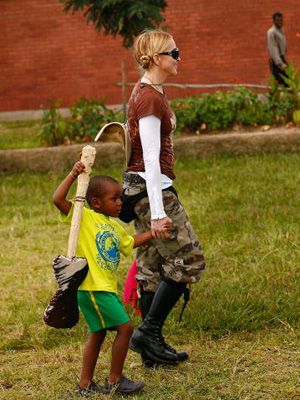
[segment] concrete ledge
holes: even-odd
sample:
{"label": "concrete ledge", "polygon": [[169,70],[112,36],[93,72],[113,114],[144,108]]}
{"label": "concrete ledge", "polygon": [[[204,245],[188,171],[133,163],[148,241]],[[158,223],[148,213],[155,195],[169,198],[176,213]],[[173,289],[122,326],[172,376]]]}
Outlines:
{"label": "concrete ledge", "polygon": [[[4,111],[0,112],[0,121],[14,121],[37,120],[41,120],[45,111],[49,110],[47,109],[42,109],[38,110],[33,110],[11,111]],[[71,112],[69,108],[59,108],[58,110],[62,116],[63,118],[67,118],[71,116]],[[114,104],[116,105],[107,105],[107,108],[110,108],[114,110],[122,110],[123,105],[119,104]]]}
{"label": "concrete ledge", "polygon": [[[209,135],[204,135],[178,138],[174,142],[174,147],[177,160],[184,157],[202,157],[214,155],[219,153],[238,154],[253,154],[259,152],[263,152],[268,153],[289,151],[293,152],[300,151],[300,129],[293,128],[291,129],[279,128],[264,132],[240,133],[229,133]],[[0,172],[35,171],[39,171],[43,172],[52,171],[61,171],[71,167],[80,154],[83,144],[52,147],[46,147],[34,149],[4,150],[0,150]],[[121,146],[117,143],[101,143],[91,143],[97,148],[97,153],[95,165],[99,167],[103,165],[118,164],[122,165],[124,161],[124,155]]]}
{"label": "concrete ledge", "polygon": [[238,133],[228,133],[212,135],[193,136],[188,138],[180,138],[176,140],[175,150],[178,157],[185,156],[189,156],[193,157],[218,154],[219,153],[226,153],[238,155],[241,154],[253,154],[259,152],[264,152],[268,153],[273,152],[296,151],[300,151],[300,128],[289,129],[279,128],[264,132]]}
{"label": "concrete ledge", "polygon": [[[0,112],[0,121],[16,121],[37,120],[41,120],[44,112],[47,110],[40,109],[42,110],[32,110],[16,111],[12,112],[10,111],[4,112]],[[59,111],[64,118],[66,118],[70,116],[70,110],[66,108],[60,108]]]}
{"label": "concrete ledge", "polygon": [[[5,172],[32,171],[44,172],[51,171],[61,171],[71,167],[77,159],[79,159],[81,150],[84,146],[84,144],[77,144],[73,145],[70,145],[29,149],[7,150],[0,150],[0,171]],[[91,143],[91,145],[95,146],[97,151],[95,166],[108,165],[114,163],[122,163],[124,155],[121,145],[117,143],[101,143]]]}

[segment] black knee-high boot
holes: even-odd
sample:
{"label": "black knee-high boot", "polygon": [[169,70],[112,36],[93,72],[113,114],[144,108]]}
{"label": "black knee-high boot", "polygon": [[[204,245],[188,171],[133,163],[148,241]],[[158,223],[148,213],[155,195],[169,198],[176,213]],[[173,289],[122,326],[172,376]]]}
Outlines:
{"label": "black knee-high boot", "polygon": [[[142,290],[141,293],[140,301],[140,305],[142,320],[144,320],[151,306],[155,292],[149,292]],[[141,355],[143,365],[148,368],[153,368],[157,366],[158,364],[153,361],[142,352]]]}
{"label": "black knee-high boot", "polygon": [[[155,294],[154,292],[149,292],[143,291],[141,292],[140,305],[142,316],[143,321],[149,311]],[[188,359],[188,355],[185,351],[180,352],[176,351],[173,347],[166,343],[161,332],[161,341],[164,347],[168,350],[172,352],[177,354],[178,360],[179,362],[184,361]],[[142,356],[143,364],[147,367],[151,367],[155,366],[155,363],[150,360],[142,354]],[[161,330],[163,326],[166,319],[168,315],[165,315],[161,321]],[[180,296],[180,290],[179,289],[178,294],[178,300]],[[177,303],[175,302],[174,306]]]}
{"label": "black knee-high boot", "polygon": [[142,290],[141,292],[140,303],[140,307],[142,316],[142,320],[144,320],[146,316],[150,309],[155,293],[156,292],[150,292]]}
{"label": "black knee-high boot", "polygon": [[169,280],[167,281],[162,281],[154,295],[150,309],[143,322],[134,332],[130,344],[131,349],[148,357],[155,362],[163,364],[176,364],[179,360],[176,351],[170,347],[167,349],[162,337],[161,330],[168,315],[182,294],[186,285]]}

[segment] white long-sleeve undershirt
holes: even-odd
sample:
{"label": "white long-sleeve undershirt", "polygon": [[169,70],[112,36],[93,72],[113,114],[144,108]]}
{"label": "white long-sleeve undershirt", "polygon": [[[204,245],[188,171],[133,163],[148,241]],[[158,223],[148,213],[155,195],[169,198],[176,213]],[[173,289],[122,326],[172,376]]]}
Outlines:
{"label": "white long-sleeve undershirt", "polygon": [[161,120],[153,115],[142,117],[139,121],[139,130],[143,154],[145,168],[145,172],[138,172],[139,175],[145,179],[150,205],[151,219],[161,219],[166,217],[163,204],[162,195],[162,189],[172,186],[172,179],[161,173],[160,164],[161,134]]}

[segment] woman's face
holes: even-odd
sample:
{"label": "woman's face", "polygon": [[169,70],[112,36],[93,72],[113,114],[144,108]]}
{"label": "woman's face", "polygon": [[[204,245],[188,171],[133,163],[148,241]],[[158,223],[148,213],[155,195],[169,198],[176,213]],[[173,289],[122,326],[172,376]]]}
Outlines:
{"label": "woman's face", "polygon": [[[177,66],[179,59],[180,61],[180,57],[179,56],[178,60],[174,59],[171,55],[165,54],[159,54],[158,56],[159,66],[162,70],[167,76],[175,76],[177,73]],[[174,49],[176,48],[176,44],[174,40],[170,39],[169,43],[165,51],[165,53],[170,52]]]}

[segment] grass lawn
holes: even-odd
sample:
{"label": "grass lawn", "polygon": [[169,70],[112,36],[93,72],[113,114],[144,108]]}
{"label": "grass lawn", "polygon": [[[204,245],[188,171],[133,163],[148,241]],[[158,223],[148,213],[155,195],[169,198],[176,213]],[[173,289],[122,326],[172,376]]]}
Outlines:
{"label": "grass lawn", "polygon": [[[199,160],[187,160],[176,163],[176,187],[206,253],[207,269],[200,283],[193,286],[191,300],[180,324],[178,318],[182,302],[175,308],[167,322],[164,333],[168,341],[177,348],[188,351],[191,359],[177,367],[148,370],[141,367],[139,356],[129,351],[124,373],[130,378],[145,381],[146,385],[144,391],[132,399],[267,400],[300,399],[300,332],[299,325],[300,303],[299,289],[300,279],[300,218],[299,173],[300,153],[233,157],[222,156]],[[42,319],[44,309],[56,289],[51,266],[52,258],[58,254],[66,254],[68,228],[57,221],[57,212],[51,202],[52,193],[63,175],[23,173],[19,174],[1,174],[0,197],[1,232],[0,239],[1,264],[0,329],[0,399],[64,400],[75,399],[74,388],[80,372],[82,351],[87,331],[83,319],[71,330],[58,331],[45,326]],[[104,344],[96,372],[96,380],[102,383],[108,374],[112,333]],[[132,258],[122,259],[120,269],[120,290]],[[100,172],[121,178],[120,167],[113,166]],[[129,310],[136,325],[140,320]]]}
{"label": "grass lawn", "polygon": [[0,149],[3,150],[9,149],[30,148],[40,147],[40,140],[38,135],[41,130],[41,121],[5,121],[7,122],[0,121]]}

